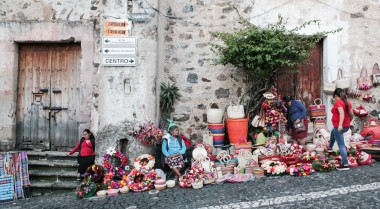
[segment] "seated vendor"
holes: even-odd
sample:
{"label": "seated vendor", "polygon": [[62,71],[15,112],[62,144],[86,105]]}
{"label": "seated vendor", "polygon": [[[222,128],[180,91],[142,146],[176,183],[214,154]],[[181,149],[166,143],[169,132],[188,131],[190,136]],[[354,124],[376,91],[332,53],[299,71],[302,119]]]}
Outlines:
{"label": "seated vendor", "polygon": [[184,162],[183,155],[184,155],[186,151],[186,147],[184,142],[180,136],[178,127],[173,123],[172,122],[169,124],[168,131],[170,133],[166,134],[163,138],[162,147],[162,152],[165,156],[165,162],[175,174],[175,180],[178,180],[181,175],[180,172],[181,168],[184,166]]}

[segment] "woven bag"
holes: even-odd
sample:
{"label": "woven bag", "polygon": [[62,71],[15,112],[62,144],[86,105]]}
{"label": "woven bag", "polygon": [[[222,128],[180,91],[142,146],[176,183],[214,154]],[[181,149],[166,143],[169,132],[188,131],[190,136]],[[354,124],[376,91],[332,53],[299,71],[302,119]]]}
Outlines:
{"label": "woven bag", "polygon": [[325,107],[325,106],[326,105],[322,104],[322,100],[320,98],[316,98],[313,105],[310,105],[309,109],[311,118],[324,117],[326,116]]}

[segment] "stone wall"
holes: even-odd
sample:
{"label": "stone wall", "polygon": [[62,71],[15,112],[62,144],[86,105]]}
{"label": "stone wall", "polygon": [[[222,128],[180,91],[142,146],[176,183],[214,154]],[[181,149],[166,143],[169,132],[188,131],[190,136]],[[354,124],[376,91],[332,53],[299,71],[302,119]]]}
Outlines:
{"label": "stone wall", "polygon": [[[152,153],[152,149],[144,147],[126,134],[126,124],[135,124],[150,120],[157,123],[160,118],[158,103],[159,86],[161,82],[176,83],[183,97],[175,105],[172,117],[184,132],[194,140],[201,140],[201,135],[207,128],[206,114],[209,103],[216,103],[222,108],[242,97],[246,88],[244,73],[231,66],[214,65],[209,60],[217,57],[210,49],[209,42],[218,42],[209,33],[213,31],[233,31],[241,27],[234,6],[238,9],[241,15],[257,25],[264,25],[269,22],[275,22],[279,13],[288,20],[289,27],[296,26],[308,20],[321,19],[321,23],[305,30],[305,34],[342,27],[342,32],[324,38],[323,77],[324,82],[335,80],[338,67],[342,67],[345,75],[353,77],[352,84],[354,86],[361,70],[356,66],[365,66],[371,71],[373,63],[380,62],[380,48],[378,24],[380,17],[380,2],[376,0],[341,1],[325,0],[324,4],[314,0],[298,1],[277,0],[272,2],[252,0],[134,0],[115,0],[69,1],[71,0],[33,2],[17,0],[0,2],[0,118],[0,149],[5,150],[13,149],[15,145],[15,109],[17,102],[17,43],[28,41],[64,41],[72,37],[82,45],[82,54],[81,85],[84,101],[80,109],[83,119],[79,130],[89,127],[97,134],[99,155],[109,146],[116,146],[120,138],[129,138],[129,155],[136,156],[142,152]],[[148,12],[152,18],[146,22],[135,22],[132,29],[132,35],[138,37],[137,67],[105,67],[101,65],[101,38],[105,20],[128,18],[131,12]],[[368,109],[379,109],[379,102],[373,105],[360,100],[351,100],[355,106],[362,102]],[[375,88],[368,91],[380,101],[380,91]],[[324,95],[323,99],[330,110],[329,96]]]}

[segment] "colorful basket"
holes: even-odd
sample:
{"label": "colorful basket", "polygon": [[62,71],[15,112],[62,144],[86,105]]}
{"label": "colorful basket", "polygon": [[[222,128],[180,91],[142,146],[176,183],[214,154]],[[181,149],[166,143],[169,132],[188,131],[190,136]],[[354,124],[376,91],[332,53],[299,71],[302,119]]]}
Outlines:
{"label": "colorful basket", "polygon": [[[311,118],[324,117],[326,116],[326,112],[325,109],[326,109],[324,104],[322,104],[322,100],[320,98],[316,98],[313,105],[310,105],[309,109]],[[319,101],[318,103],[316,102]]]}
{"label": "colorful basket", "polygon": [[216,123],[218,124],[209,123],[208,126],[209,129],[212,134],[224,134],[225,132],[225,124],[223,123]]}
{"label": "colorful basket", "polygon": [[224,144],[224,142],[225,134],[211,134],[213,137],[213,145],[216,146],[223,146]]}
{"label": "colorful basket", "polygon": [[234,145],[244,143],[248,142],[247,141],[248,133],[249,115],[248,113],[246,118],[238,119],[233,119],[227,118],[227,127],[230,144]]}

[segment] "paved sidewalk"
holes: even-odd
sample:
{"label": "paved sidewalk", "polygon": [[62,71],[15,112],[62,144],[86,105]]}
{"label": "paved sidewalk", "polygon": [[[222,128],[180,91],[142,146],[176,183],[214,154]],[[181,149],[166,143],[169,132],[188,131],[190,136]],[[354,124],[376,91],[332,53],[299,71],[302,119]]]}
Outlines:
{"label": "paved sidewalk", "polygon": [[309,176],[301,177],[288,176],[272,177],[264,177],[248,183],[227,183],[219,185],[209,185],[199,190],[178,188],[178,186],[158,192],[157,194],[150,194],[149,192],[137,193],[130,193],[119,195],[115,197],[96,197],[81,200],[77,199],[73,193],[58,194],[33,198],[26,200],[20,200],[13,203],[4,203],[0,204],[0,208],[7,209],[20,209],[65,208],[73,209],[80,208],[105,208],[109,209],[130,208],[238,208],[339,208],[380,208],[380,163],[376,163],[368,166],[362,166],[346,171],[335,171],[327,173],[315,173]]}

